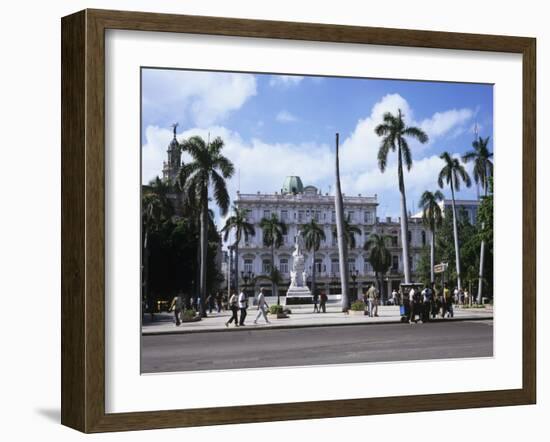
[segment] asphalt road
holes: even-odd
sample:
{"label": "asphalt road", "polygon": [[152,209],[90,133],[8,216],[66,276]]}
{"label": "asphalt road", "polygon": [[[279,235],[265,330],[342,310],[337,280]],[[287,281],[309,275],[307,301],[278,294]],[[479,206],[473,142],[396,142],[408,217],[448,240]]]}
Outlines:
{"label": "asphalt road", "polygon": [[292,366],[339,364],[372,362],[481,357],[490,357],[493,353],[493,320],[481,321],[464,321],[431,323],[339,326],[293,329],[280,329],[165,335],[142,337],[142,373]]}

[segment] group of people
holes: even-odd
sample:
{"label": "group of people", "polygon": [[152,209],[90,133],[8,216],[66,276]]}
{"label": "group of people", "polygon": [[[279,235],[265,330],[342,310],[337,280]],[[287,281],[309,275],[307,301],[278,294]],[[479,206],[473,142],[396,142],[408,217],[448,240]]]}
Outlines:
{"label": "group of people", "polygon": [[424,322],[429,320],[430,316],[433,320],[438,314],[442,318],[450,318],[454,317],[454,304],[463,304],[466,300],[460,296],[462,291],[456,288],[452,294],[446,282],[441,291],[434,285],[426,284],[421,291],[413,287],[410,290],[408,295],[409,307],[409,323],[417,322],[417,316]]}
{"label": "group of people", "polygon": [[[246,325],[245,322],[247,315],[247,311],[249,307],[249,302],[248,295],[243,291],[237,296],[235,292],[233,292],[228,303],[233,316],[224,324],[228,327],[232,322],[237,327]],[[254,323],[255,325],[262,316],[268,325],[270,322],[267,316],[267,312],[269,308],[265,298],[264,288],[261,288],[257,298],[257,309],[258,311]]]}
{"label": "group of people", "polygon": [[328,297],[325,292],[321,292],[319,296],[319,293],[315,292],[313,295],[313,313],[326,313],[326,304],[328,300]]}

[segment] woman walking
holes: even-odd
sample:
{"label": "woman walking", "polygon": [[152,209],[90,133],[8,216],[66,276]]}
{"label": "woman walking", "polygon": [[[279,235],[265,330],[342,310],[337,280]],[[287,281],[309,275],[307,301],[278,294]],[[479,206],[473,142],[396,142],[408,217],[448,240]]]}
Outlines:
{"label": "woman walking", "polygon": [[237,328],[239,326],[238,322],[238,318],[237,314],[238,310],[238,301],[235,292],[233,292],[230,298],[229,302],[229,306],[232,312],[232,316],[225,324],[227,328],[231,322],[232,324],[233,320]]}
{"label": "woman walking", "polygon": [[266,323],[269,324],[270,322],[267,317],[267,310],[268,306],[266,300],[265,302],[264,288],[261,288],[260,291],[258,298],[258,312],[253,324],[257,324],[258,318],[259,320],[261,316],[263,316]]}

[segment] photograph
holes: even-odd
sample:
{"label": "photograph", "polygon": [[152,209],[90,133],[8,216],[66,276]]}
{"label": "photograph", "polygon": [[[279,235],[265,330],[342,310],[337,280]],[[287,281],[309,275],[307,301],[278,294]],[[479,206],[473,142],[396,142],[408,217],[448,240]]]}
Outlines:
{"label": "photograph", "polygon": [[371,363],[464,358],[493,357],[493,179],[494,157],[492,84],[246,72],[211,71],[141,67],[141,372],[152,373]]}

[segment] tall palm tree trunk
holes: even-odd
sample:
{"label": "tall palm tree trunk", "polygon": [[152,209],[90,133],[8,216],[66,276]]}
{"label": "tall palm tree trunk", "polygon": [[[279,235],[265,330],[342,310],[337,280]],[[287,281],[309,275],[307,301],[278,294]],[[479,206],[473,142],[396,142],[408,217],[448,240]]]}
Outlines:
{"label": "tall palm tree trunk", "polygon": [[235,246],[235,261],[234,265],[235,269],[235,285],[234,283],[235,288],[235,292],[238,297],[239,293],[239,241],[236,241]]}
{"label": "tall palm tree trunk", "polygon": [[207,191],[203,191],[201,212],[200,219],[200,281],[199,285],[200,301],[200,312],[201,316],[205,316],[205,303],[207,288],[206,289],[207,263],[208,231],[208,198]]}
{"label": "tall palm tree trunk", "polygon": [[276,287],[275,280],[273,279],[274,275],[275,268],[274,253],[274,245],[272,242],[271,249],[271,262],[272,290],[272,296],[277,296],[278,301],[278,305],[280,305],[280,298],[278,292],[278,287]]}
{"label": "tall palm tree trunk", "polygon": [[434,285],[435,281],[434,267],[435,265],[435,229],[436,228],[432,227],[431,232],[430,256],[430,281],[432,286]]}
{"label": "tall palm tree trunk", "polygon": [[335,175],[335,205],[336,219],[337,235],[339,254],[339,263],[342,297],[342,311],[349,311],[348,275],[348,269],[347,248],[344,229],[344,218],[343,199],[341,191],[339,167],[339,135],[337,132],[336,137]]}
{"label": "tall palm tree trunk", "polygon": [[312,276],[311,293],[314,297],[315,293],[315,282],[316,274],[315,251],[315,247],[314,245],[312,252],[312,258],[313,262],[312,271]]}
{"label": "tall palm tree trunk", "polygon": [[[485,240],[483,239],[481,243],[480,250],[480,254],[479,277],[478,284],[477,303],[480,304],[482,303],[483,279],[484,262],[485,252]],[[487,197],[487,182],[485,185],[485,197]],[[485,229],[485,223],[482,223],[481,227],[482,231]]]}
{"label": "tall palm tree trunk", "polygon": [[402,160],[402,155],[401,144],[399,141],[398,150],[398,169],[399,187],[401,198],[401,226],[402,248],[403,267],[405,282],[407,284],[411,282],[410,274],[409,257],[408,223],[408,218],[406,204],[406,199],[404,182]]}
{"label": "tall palm tree trunk", "polygon": [[[485,242],[483,239],[481,243],[480,255],[479,276],[478,284],[477,303],[480,304],[482,303],[482,299],[483,279],[483,268],[484,264],[485,246]],[[482,230],[484,230],[485,225],[486,224],[482,223]]]}
{"label": "tall palm tree trunk", "polygon": [[458,235],[457,217],[455,203],[455,198],[453,180],[451,177],[451,188],[452,200],[453,222],[453,228],[455,251],[456,268],[457,276],[457,286],[460,291],[462,287],[461,282],[460,253]]}

